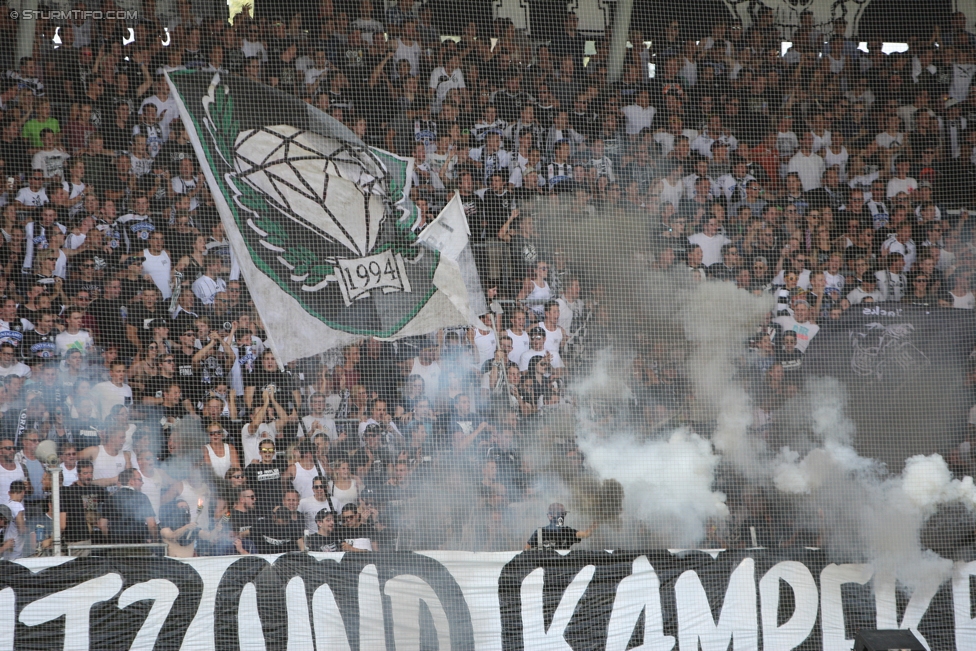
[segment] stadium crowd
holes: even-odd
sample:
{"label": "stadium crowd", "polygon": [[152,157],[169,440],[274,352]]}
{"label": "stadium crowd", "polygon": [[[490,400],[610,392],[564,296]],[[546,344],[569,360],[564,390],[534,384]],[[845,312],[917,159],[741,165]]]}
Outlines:
{"label": "stadium crowd", "polygon": [[[0,234],[0,518],[3,559],[47,551],[51,544],[50,476],[34,453],[40,440],[56,440],[62,461],[62,531],[67,544],[165,542],[171,555],[388,549],[403,545],[404,511],[435,467],[450,466],[475,486],[474,497],[493,516],[532,493],[534,468],[522,456],[526,431],[543,415],[571,407],[565,381],[585,365],[600,338],[600,291],[565,250],[551,249],[539,235],[540,206],[568,206],[582,212],[628,211],[650,227],[648,269],[695,282],[724,281],[777,300],[769,322],[743,352],[742,367],[754,383],[759,431],[778,404],[797,391],[797,374],[810,341],[855,304],[879,303],[974,309],[971,279],[976,263],[966,207],[976,174],[976,38],[957,14],[946,28],[890,56],[874,41],[861,51],[842,20],[819,28],[805,12],[785,54],[771,12],[760,10],[755,25],[719,21],[703,30],[671,21],[653,43],[632,32],[621,79],[607,81],[609,36],[597,38],[591,55],[571,13],[547,42],[536,41],[500,19],[488,35],[471,22],[458,38],[442,39],[430,6],[403,0],[387,9],[371,2],[321,1],[313,11],[261,18],[206,16],[186,2],[166,4],[134,25],[131,43],[120,20],[61,22],[59,48],[40,21],[34,55],[11,65],[0,79]],[[368,144],[416,159],[410,199],[420,208],[414,230],[420,231],[456,191],[461,195],[485,292],[504,309],[484,316],[483,328],[453,329],[395,344],[371,340],[279,368],[237,266],[163,73],[183,69],[236,73],[266,83],[328,112]],[[659,346],[639,353],[631,375],[637,410],[650,423],[678,421],[692,391],[678,364]],[[798,544],[796,529],[765,527],[770,510],[763,495],[749,494],[734,508],[736,527],[712,544],[746,545],[759,525],[763,545]],[[457,546],[463,512],[433,518],[424,546]],[[11,61],[15,39],[8,30],[0,55]]]}

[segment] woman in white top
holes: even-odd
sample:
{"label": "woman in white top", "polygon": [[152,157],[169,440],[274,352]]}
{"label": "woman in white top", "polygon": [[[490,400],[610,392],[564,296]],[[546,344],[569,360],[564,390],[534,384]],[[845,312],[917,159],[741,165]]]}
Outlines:
{"label": "woman in white top", "polygon": [[422,50],[416,34],[416,24],[412,19],[404,23],[402,35],[391,43],[395,50],[394,60],[397,61],[402,59],[407,61],[410,66],[410,75],[416,77],[419,73],[419,66]]}
{"label": "woman in white top", "polygon": [[955,277],[953,286],[949,293],[951,301],[939,301],[945,307],[951,307],[959,309],[974,309],[976,306],[976,298],[970,288],[970,279],[968,274],[960,273]]}
{"label": "woman in white top", "polygon": [[493,359],[497,346],[497,340],[495,334],[496,327],[491,323],[493,314],[489,312],[481,316],[481,321],[485,324],[486,328],[470,328],[467,332],[467,337],[470,342],[478,352],[478,364],[479,368],[487,361]]}
{"label": "woman in white top", "polygon": [[211,423],[207,428],[209,443],[203,447],[203,460],[210,465],[216,477],[223,477],[231,467],[236,467],[240,465],[237,451],[231,444],[224,442],[225,431],[218,423]]}
{"label": "woman in white top", "polygon": [[549,266],[547,262],[539,261],[535,265],[529,278],[524,279],[522,288],[517,297],[519,301],[524,303],[526,307],[540,317],[544,315],[544,305],[553,297],[547,281]]}
{"label": "woman in white top", "polygon": [[360,479],[351,474],[348,461],[341,461],[333,465],[334,475],[334,479],[329,485],[329,491],[332,502],[337,513],[341,512],[343,506],[350,503],[357,504],[359,494],[362,489],[362,485]]}
{"label": "woman in white top", "polygon": [[328,476],[324,468],[317,460],[317,447],[315,442],[310,439],[303,439],[297,446],[293,446],[290,451],[292,455],[289,459],[289,464],[282,478],[292,482],[292,486],[299,494],[301,499],[313,496],[312,484],[318,478],[325,480]]}

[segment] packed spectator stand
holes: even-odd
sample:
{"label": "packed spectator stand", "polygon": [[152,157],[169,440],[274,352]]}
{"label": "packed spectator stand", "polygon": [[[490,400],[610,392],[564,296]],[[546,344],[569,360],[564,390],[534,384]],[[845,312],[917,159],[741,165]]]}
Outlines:
{"label": "packed spectator stand", "polygon": [[[0,165],[3,169],[0,324],[0,512],[3,559],[50,552],[50,477],[33,452],[41,439],[56,440],[63,461],[62,524],[66,544],[165,542],[170,556],[418,548],[519,549],[525,532],[462,534],[471,511],[488,515],[489,530],[502,512],[532,495],[536,470],[521,455],[529,433],[548,415],[573,408],[567,385],[589,364],[602,341],[601,289],[567,250],[551,247],[539,233],[555,227],[560,205],[591,214],[635,214],[648,229],[646,271],[689,283],[724,281],[776,301],[767,325],[743,346],[741,368],[764,415],[795,392],[805,350],[813,338],[854,305],[873,302],[973,310],[971,279],[976,261],[968,212],[976,162],[975,38],[957,23],[890,56],[873,40],[861,51],[843,20],[821,31],[806,13],[787,50],[768,12],[748,28],[732,18],[701,29],[672,22],[653,43],[634,31],[620,80],[608,81],[609,34],[597,38],[591,55],[571,13],[548,41],[535,40],[505,20],[494,21],[491,35],[472,22],[455,38],[437,33],[431,7],[403,0],[393,7],[335,0],[289,15],[193,18],[188,5],[135,23],[130,43],[122,21],[71,21],[60,25],[60,48],[40,26],[34,56],[21,59],[0,77]],[[279,368],[230,248],[163,73],[187,69],[240,74],[290,93],[335,117],[369,145],[416,159],[410,199],[419,207],[418,233],[459,191],[486,295],[497,307],[478,328],[457,328],[397,344],[372,340]],[[684,423],[692,390],[665,347],[649,344],[636,352],[630,376],[637,419],[648,424]],[[404,516],[445,471],[470,487],[472,503],[421,523]],[[735,499],[735,522],[758,522],[772,510],[762,494]],[[764,545],[815,543],[816,533],[770,528]],[[746,545],[735,530],[712,545]],[[13,37],[0,40],[5,59],[12,61]],[[571,443],[555,453],[574,456]]]}

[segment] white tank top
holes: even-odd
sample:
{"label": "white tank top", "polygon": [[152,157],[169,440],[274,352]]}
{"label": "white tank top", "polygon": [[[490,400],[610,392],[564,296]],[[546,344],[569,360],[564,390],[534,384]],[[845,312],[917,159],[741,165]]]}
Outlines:
{"label": "white tank top", "polygon": [[546,333],[546,338],[544,346],[545,350],[553,352],[555,354],[559,354],[559,348],[563,338],[563,331],[557,326],[553,332],[547,329],[544,322],[540,322],[537,326],[542,328]]}
{"label": "white tank top", "polygon": [[551,299],[551,291],[548,283],[544,281],[543,287],[539,287],[533,280],[533,288],[526,298],[526,304],[532,311],[540,315],[544,314],[544,304]]}
{"label": "white tank top", "polygon": [[63,479],[63,486],[66,487],[73,485],[77,481],[78,477],[78,472],[77,465],[74,469],[68,470],[62,462],[61,467],[61,472]]}
{"label": "white tank top", "polygon": [[98,448],[99,452],[96,458],[93,462],[93,480],[116,478],[126,467],[126,460],[123,452],[121,451],[115,456],[109,455],[104,446],[101,444]]}
{"label": "white tank top", "polygon": [[320,473],[317,465],[313,465],[313,469],[307,470],[300,465],[297,461],[294,465],[295,471],[295,476],[292,482],[294,489],[298,491],[301,498],[311,497],[313,494],[312,485],[314,478],[318,477]]}
{"label": "white tank top", "polygon": [[513,340],[513,349],[509,356],[510,361],[517,364],[521,358],[522,354],[530,348],[530,339],[527,331],[523,330],[522,335],[516,335],[509,329],[505,332]]}
{"label": "white tank top", "polygon": [[15,464],[14,470],[8,470],[0,466],[0,504],[6,504],[9,500],[9,495],[8,493],[11,482],[18,480],[24,480],[25,476],[21,464]]}
{"label": "white tank top", "polygon": [[230,467],[231,461],[229,453],[230,450],[227,444],[223,444],[223,450],[224,454],[222,457],[217,455],[211,445],[207,443],[206,447],[208,452],[209,460],[215,474],[219,478],[224,478]]}
{"label": "white tank top", "polygon": [[143,480],[143,484],[141,492],[147,496],[158,519],[160,512],[161,492],[162,486],[158,483],[159,475],[157,470],[155,475],[151,477],[145,473],[141,473]]}
{"label": "white tank top", "polygon": [[494,332],[490,331],[483,333],[479,330],[475,328],[474,343],[479,355],[479,366],[492,359],[497,349],[497,341]]}
{"label": "white tank top", "polygon": [[155,285],[159,288],[163,299],[169,299],[172,294],[170,286],[171,260],[168,253],[164,251],[158,256],[151,254],[150,249],[144,249],[143,253],[145,260],[142,265],[143,271],[151,277]]}
{"label": "white tank top", "polygon": [[346,504],[352,503],[355,504],[358,500],[358,488],[356,483],[353,479],[349,489],[340,489],[333,483],[329,485],[332,492],[332,498],[333,504],[337,513],[341,513],[342,507]]}

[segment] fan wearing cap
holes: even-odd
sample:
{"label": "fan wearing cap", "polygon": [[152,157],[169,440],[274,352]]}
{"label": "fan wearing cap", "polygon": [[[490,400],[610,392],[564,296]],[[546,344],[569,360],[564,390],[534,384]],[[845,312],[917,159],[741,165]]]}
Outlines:
{"label": "fan wearing cap", "polygon": [[596,524],[585,530],[577,530],[564,524],[568,513],[563,504],[559,503],[553,503],[549,505],[547,516],[549,520],[549,524],[536,530],[529,539],[524,548],[526,550],[536,549],[555,550],[568,550],[581,540],[590,537]]}

